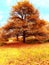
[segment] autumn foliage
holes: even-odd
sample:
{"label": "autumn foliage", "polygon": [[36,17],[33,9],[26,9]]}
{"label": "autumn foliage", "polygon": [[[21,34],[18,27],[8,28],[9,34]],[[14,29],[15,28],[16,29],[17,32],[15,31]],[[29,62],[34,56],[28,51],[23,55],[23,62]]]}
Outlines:
{"label": "autumn foliage", "polygon": [[4,26],[3,26],[1,31],[0,38],[3,40],[8,41],[9,38],[16,37],[18,41],[18,36],[23,36],[23,42],[25,42],[25,38],[29,36],[34,36],[34,37],[33,41],[34,39],[39,41],[41,41],[39,42],[44,41],[49,39],[49,31],[47,27],[47,22],[43,20],[42,21],[39,17],[39,11],[38,10],[34,8],[34,6],[27,1],[23,1],[25,2],[19,2],[14,6],[12,8],[9,19],[8,18],[8,23]]}

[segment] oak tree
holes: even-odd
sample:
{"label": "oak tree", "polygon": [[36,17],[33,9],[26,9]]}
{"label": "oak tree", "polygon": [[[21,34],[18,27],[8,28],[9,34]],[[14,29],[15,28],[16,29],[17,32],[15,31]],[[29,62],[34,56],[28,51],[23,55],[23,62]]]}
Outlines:
{"label": "oak tree", "polygon": [[[40,19],[39,16],[39,11],[37,9],[36,10],[34,6],[27,1],[23,1],[25,2],[19,2],[14,6],[12,8],[9,19],[8,18],[8,23],[3,27],[5,34],[4,34],[6,39],[12,37],[17,37],[17,41],[18,40],[18,36],[21,36],[19,35],[23,36],[23,42],[25,42],[25,38],[26,36],[30,36],[30,35],[34,36],[34,38],[40,41],[44,40],[49,38],[49,34],[48,30],[46,26],[47,25],[46,21]],[[46,31],[46,32],[45,33],[45,31]]]}

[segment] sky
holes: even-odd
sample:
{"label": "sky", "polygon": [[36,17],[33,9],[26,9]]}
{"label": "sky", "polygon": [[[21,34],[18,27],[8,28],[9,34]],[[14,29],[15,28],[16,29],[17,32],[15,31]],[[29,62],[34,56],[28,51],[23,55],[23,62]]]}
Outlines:
{"label": "sky", "polygon": [[[10,15],[10,13],[12,6],[16,4],[18,2],[23,0],[0,0],[0,27],[7,23],[7,21]],[[49,22],[49,0],[29,0],[31,4],[33,4],[36,9],[38,9],[38,10],[40,14],[40,18],[45,20]]]}

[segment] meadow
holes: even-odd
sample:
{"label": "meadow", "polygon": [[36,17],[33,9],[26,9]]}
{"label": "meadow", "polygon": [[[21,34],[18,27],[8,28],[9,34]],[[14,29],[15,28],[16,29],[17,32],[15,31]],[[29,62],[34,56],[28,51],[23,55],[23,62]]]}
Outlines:
{"label": "meadow", "polygon": [[12,43],[7,45],[1,46],[0,49],[0,65],[49,65],[49,43],[48,42],[46,43],[42,43],[38,44],[40,43],[36,44],[38,43],[34,44],[27,44],[18,42],[13,44]]}

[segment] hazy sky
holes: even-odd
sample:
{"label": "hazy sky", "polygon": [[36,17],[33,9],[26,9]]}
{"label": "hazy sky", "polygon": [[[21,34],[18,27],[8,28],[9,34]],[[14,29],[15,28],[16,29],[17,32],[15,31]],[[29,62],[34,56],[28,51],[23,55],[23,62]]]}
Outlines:
{"label": "hazy sky", "polygon": [[[1,26],[6,23],[8,18],[9,18],[9,14],[12,6],[16,4],[16,2],[20,1],[22,0],[0,0],[0,26]],[[44,19],[48,21],[49,21],[49,0],[29,0],[35,7],[36,8],[39,10],[40,14],[40,18]]]}

